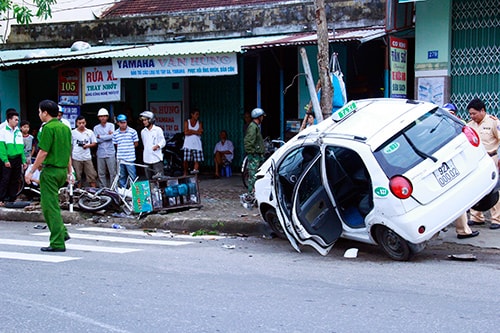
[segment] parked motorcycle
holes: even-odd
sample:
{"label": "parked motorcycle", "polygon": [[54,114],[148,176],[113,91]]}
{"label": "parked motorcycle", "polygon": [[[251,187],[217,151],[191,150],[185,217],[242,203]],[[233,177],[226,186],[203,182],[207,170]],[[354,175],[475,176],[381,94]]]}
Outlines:
{"label": "parked motorcycle", "polygon": [[[268,137],[267,136],[264,140],[265,151],[264,156],[264,160],[266,160],[281,146],[285,143],[284,141],[279,139],[273,140],[272,140]],[[249,176],[248,171],[248,156],[246,155],[243,160],[241,168],[241,172],[242,180],[244,187],[247,188],[248,186],[248,180]]]}
{"label": "parked motorcycle", "polygon": [[167,140],[167,144],[163,150],[164,156],[163,163],[164,161],[164,175],[166,176],[177,177],[183,175],[183,151],[182,149],[184,141],[184,133],[180,132],[177,133]]}

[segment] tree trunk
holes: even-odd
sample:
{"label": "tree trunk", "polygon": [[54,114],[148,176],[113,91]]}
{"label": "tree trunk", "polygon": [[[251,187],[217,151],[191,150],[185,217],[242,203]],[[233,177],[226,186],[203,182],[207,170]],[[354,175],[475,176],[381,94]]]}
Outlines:
{"label": "tree trunk", "polygon": [[317,57],[319,74],[319,78],[321,89],[321,95],[320,104],[324,120],[331,115],[332,107],[333,87],[330,79],[329,60],[329,48],[328,29],[325,10],[325,4],[324,0],[315,0],[316,10],[317,35],[318,37],[318,55]]}

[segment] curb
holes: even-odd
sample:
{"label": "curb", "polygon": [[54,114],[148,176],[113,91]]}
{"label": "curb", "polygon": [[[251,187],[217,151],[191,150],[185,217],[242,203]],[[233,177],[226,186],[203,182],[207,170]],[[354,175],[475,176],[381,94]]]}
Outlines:
{"label": "curb", "polygon": [[[199,231],[215,231],[226,234],[236,234],[255,235],[270,234],[266,223],[262,221],[251,221],[243,218],[239,220],[227,218],[197,217],[185,217],[178,213],[164,214],[150,214],[140,219],[108,216],[77,211],[72,213],[62,209],[61,214],[65,224],[77,224],[107,227],[111,228],[112,224],[118,224],[128,229],[161,229],[168,230],[179,233],[189,233]],[[45,224],[43,214],[39,211],[25,211],[21,209],[0,208],[0,220],[16,222],[41,222]]]}

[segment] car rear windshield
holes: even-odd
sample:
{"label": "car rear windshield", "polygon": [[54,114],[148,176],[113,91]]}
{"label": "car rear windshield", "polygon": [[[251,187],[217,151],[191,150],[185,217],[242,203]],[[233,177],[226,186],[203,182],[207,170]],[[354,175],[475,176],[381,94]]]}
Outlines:
{"label": "car rear windshield", "polygon": [[450,114],[445,110],[437,108],[422,116],[398,133],[375,150],[375,156],[382,168],[389,178],[395,175],[402,174],[427,158],[434,159],[433,154],[461,133],[462,129],[465,125],[461,120]]}

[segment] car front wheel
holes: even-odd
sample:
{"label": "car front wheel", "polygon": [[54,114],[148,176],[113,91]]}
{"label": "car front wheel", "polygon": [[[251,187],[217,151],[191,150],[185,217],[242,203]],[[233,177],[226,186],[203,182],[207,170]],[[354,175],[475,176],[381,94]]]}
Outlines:
{"label": "car front wheel", "polygon": [[264,214],[264,219],[269,225],[278,238],[285,239],[287,238],[282,228],[278,217],[275,210],[273,208],[269,208]]}
{"label": "car front wheel", "polygon": [[376,230],[376,237],[377,241],[383,250],[391,259],[399,261],[406,261],[410,259],[411,253],[410,248],[408,242],[392,230],[384,226],[378,226]]}

